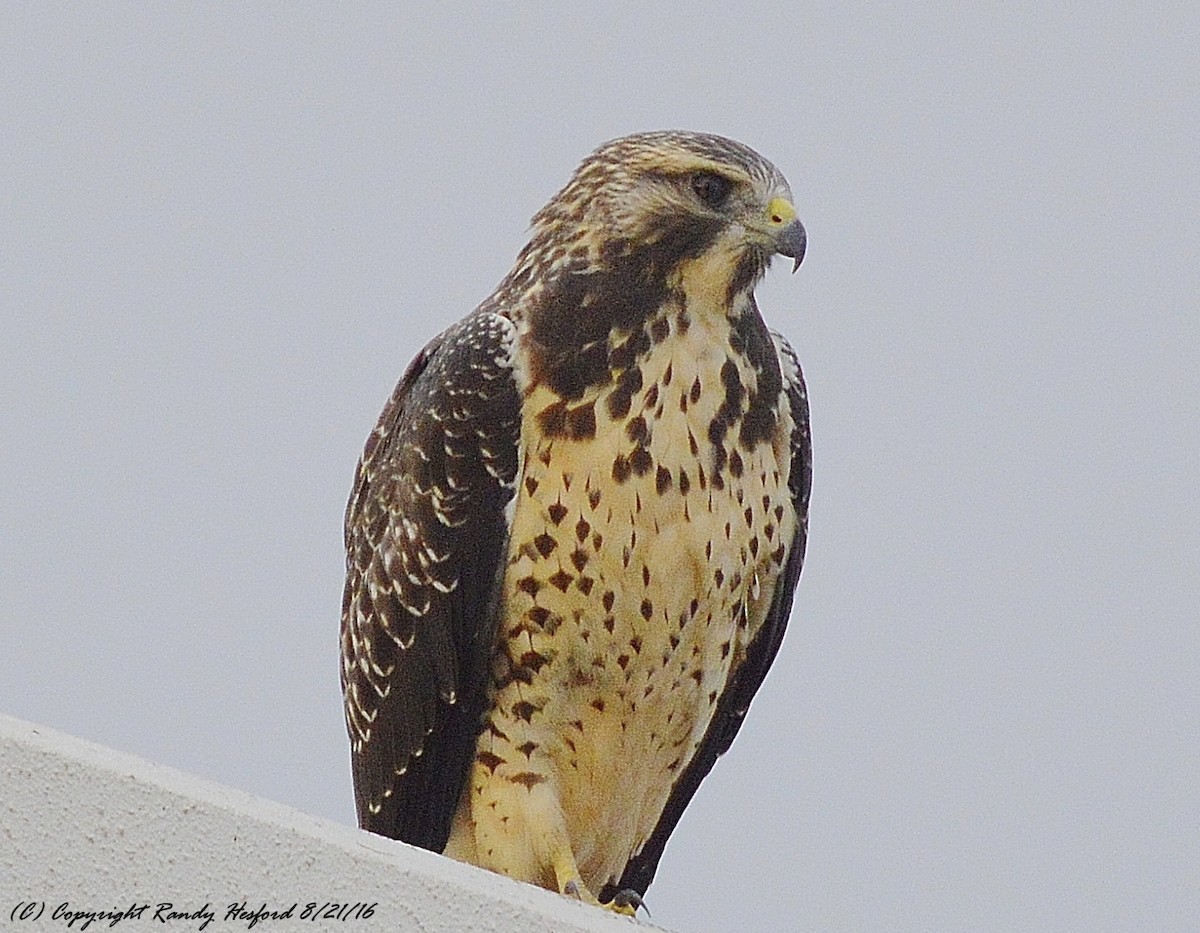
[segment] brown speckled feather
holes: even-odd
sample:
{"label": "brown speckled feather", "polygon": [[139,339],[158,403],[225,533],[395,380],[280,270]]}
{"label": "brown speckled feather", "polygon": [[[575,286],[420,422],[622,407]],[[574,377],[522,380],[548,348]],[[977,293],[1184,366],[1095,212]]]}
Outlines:
{"label": "brown speckled feather", "polygon": [[507,535],[502,509],[511,498],[517,466],[518,402],[511,368],[512,326],[506,319],[479,311],[429,344],[409,367],[368,439],[346,514],[347,577],[342,612],[342,680],[360,826],[435,851],[441,850],[474,747],[495,628],[494,594]]}

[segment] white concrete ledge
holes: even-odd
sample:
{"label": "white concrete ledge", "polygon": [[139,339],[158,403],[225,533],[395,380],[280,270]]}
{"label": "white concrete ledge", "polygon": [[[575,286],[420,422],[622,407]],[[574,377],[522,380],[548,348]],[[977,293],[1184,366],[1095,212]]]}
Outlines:
{"label": "white concrete ledge", "polygon": [[[94,918],[87,930],[165,929],[210,931],[259,930],[421,931],[427,933],[474,931],[545,931],[549,933],[614,933],[652,927],[408,846],[328,821],[23,721],[0,716],[0,929],[68,929],[65,911],[134,911],[123,919]],[[252,919],[265,905],[266,911],[292,912],[282,919]],[[167,917],[158,905],[180,914],[202,913],[195,918]],[[41,917],[21,923],[21,908]],[[80,916],[68,928],[80,931],[88,917]],[[244,914],[229,914],[230,906],[244,904]]]}

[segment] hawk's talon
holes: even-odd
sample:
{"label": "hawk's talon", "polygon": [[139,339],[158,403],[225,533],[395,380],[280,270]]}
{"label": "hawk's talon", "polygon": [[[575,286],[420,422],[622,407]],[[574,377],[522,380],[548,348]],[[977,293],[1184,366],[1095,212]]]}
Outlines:
{"label": "hawk's talon", "polygon": [[638,909],[644,909],[649,913],[640,894],[634,889],[622,889],[607,903],[600,902],[592,892],[583,883],[579,877],[572,877],[561,886],[561,893],[565,896],[571,897],[584,903],[595,905],[628,917],[635,917]]}
{"label": "hawk's talon", "polygon": [[628,916],[636,916],[638,909],[645,910],[648,917],[650,913],[640,893],[633,889],[626,888],[618,891],[612,899],[609,905],[610,909]]}

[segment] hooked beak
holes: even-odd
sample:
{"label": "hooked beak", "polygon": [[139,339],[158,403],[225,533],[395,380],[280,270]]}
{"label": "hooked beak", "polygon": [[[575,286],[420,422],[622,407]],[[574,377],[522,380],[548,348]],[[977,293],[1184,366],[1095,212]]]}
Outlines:
{"label": "hooked beak", "polygon": [[786,199],[777,197],[770,202],[767,209],[768,219],[768,226],[773,235],[776,252],[794,260],[793,273],[799,268],[805,254],[807,240],[806,231],[797,216],[794,206]]}

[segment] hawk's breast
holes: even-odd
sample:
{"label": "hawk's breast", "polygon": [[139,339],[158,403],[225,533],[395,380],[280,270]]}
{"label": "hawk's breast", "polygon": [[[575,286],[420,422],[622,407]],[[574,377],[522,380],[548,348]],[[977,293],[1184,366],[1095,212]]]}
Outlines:
{"label": "hawk's breast", "polygon": [[[751,306],[740,318],[691,316],[681,305],[669,305],[609,351],[613,379],[566,401],[544,385],[531,385],[524,399],[523,454],[503,588],[490,709],[476,759],[492,777],[515,785],[554,782],[584,881],[595,890],[616,877],[654,829],[675,780],[695,752],[732,670],[763,619],[796,522],[788,489],[790,415],[780,401],[777,359],[763,323]],[[770,360],[755,359],[751,344],[770,348]]]}

